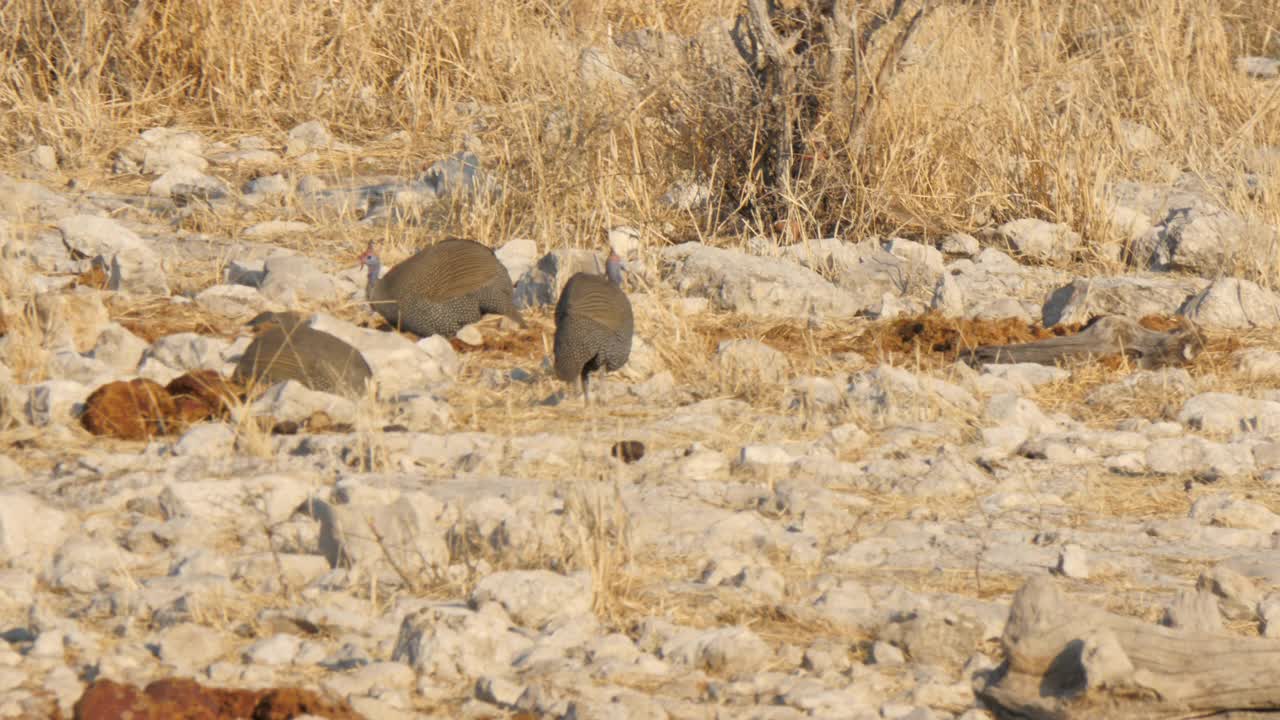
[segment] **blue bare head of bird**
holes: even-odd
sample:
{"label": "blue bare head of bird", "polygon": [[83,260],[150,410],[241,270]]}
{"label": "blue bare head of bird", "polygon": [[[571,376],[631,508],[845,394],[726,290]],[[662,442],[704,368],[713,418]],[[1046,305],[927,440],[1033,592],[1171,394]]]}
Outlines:
{"label": "blue bare head of bird", "polygon": [[369,282],[371,283],[377,280],[380,276],[382,267],[381,260],[374,250],[374,246],[371,241],[365,250],[359,257],[360,265],[367,268]]}
{"label": "blue bare head of bird", "polygon": [[630,271],[624,260],[615,252],[611,252],[606,263],[606,275],[613,284],[620,286],[622,285],[622,271]]}

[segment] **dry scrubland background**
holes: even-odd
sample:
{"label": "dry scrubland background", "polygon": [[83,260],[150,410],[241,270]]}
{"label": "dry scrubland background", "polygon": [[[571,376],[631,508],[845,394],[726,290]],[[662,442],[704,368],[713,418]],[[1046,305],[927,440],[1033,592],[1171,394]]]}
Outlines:
{"label": "dry scrubland background", "polygon": [[[1110,179],[1168,181],[1184,170],[1202,174],[1232,208],[1280,226],[1280,192],[1268,187],[1264,204],[1244,200],[1229,180],[1249,165],[1248,148],[1280,144],[1280,99],[1237,70],[1235,57],[1280,53],[1280,4],[1253,0],[944,3],[928,16],[877,93],[874,114],[866,117],[867,141],[854,150],[847,123],[818,117],[800,179],[779,203],[748,171],[760,146],[760,106],[728,64],[687,62],[637,88],[633,95],[583,92],[578,70],[580,50],[632,29],[653,28],[692,37],[743,10],[735,1],[647,2],[296,2],[12,0],[0,5],[0,136],[11,151],[37,143],[55,146],[67,175],[125,186],[130,179],[107,177],[110,155],[144,128],[169,124],[196,128],[215,140],[285,130],[306,119],[324,119],[337,135],[385,162],[375,169],[328,159],[338,176],[374,171],[408,174],[467,144],[480,147],[482,161],[502,177],[507,192],[496,206],[456,215],[447,231],[467,233],[495,244],[514,236],[531,237],[544,247],[598,244],[609,225],[632,223],[666,240],[734,244],[760,232],[774,238],[786,218],[795,238],[870,233],[929,236],[1030,216],[1068,223],[1094,245],[1116,239],[1095,201]],[[675,212],[657,201],[672,182],[699,176],[710,181],[713,209],[697,214]],[[864,78],[872,77],[892,33],[884,32],[866,52]],[[352,252],[356,239],[319,237],[317,251]],[[866,28],[890,3],[859,3],[859,28]],[[1125,121],[1136,121],[1156,132],[1160,143],[1136,142]],[[1274,287],[1275,267],[1247,267],[1235,271]],[[398,129],[409,132],[408,140],[377,142]]]}

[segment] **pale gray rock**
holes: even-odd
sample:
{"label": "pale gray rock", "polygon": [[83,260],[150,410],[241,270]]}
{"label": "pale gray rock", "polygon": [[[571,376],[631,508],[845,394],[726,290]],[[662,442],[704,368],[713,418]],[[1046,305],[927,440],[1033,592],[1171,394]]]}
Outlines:
{"label": "pale gray rock", "polygon": [[[1007,254],[992,247],[986,247],[974,257],[955,260],[947,266],[947,272],[952,275],[968,300],[970,317],[981,311],[984,317],[1031,317],[1024,304],[1034,308],[1040,308],[1051,291],[1071,281],[1071,276],[1060,270],[1047,266],[1027,266],[1020,264]],[[998,301],[1000,306],[986,307]],[[993,307],[1000,307],[998,312]]]}
{"label": "pale gray rock", "polygon": [[892,622],[880,630],[879,639],[893,644],[905,650],[914,662],[952,668],[960,668],[975,651],[984,638],[984,630],[977,620],[967,614],[938,610],[923,610],[899,622]]}
{"label": "pale gray rock", "polygon": [[1241,56],[1236,58],[1236,67],[1243,73],[1252,78],[1268,80],[1280,77],[1280,59],[1255,56]]}
{"label": "pale gray rock", "polygon": [[283,633],[279,633],[254,642],[243,652],[244,663],[275,666],[292,664],[297,659],[303,643],[302,639],[295,635]]}
{"label": "pale gray rock", "polygon": [[1201,524],[1227,528],[1260,530],[1269,533],[1280,531],[1280,516],[1263,505],[1255,502],[1233,498],[1228,493],[1216,493],[1198,498],[1192,505],[1188,516]]}
{"label": "pale gray rock", "polygon": [[850,407],[857,409],[884,423],[904,423],[937,418],[941,414],[960,412],[976,414],[980,408],[978,401],[968,392],[954,384],[924,375],[918,375],[904,369],[884,365],[857,374],[852,377],[846,392],[847,402]]}
{"label": "pale gray rock", "polygon": [[138,377],[154,381],[161,385],[166,385],[170,382],[184,373],[180,370],[171,367],[155,359],[144,355],[143,360],[138,364],[137,373]]}
{"label": "pale gray rock", "polygon": [[[908,241],[894,239],[883,246],[877,237],[853,244],[836,238],[809,239],[782,249],[782,256],[828,279],[852,298],[856,306],[867,311],[878,307],[883,313],[885,301],[890,304],[889,311],[905,310],[908,300],[925,300],[942,273],[941,256],[933,250]],[[886,247],[897,247],[900,254],[891,253]]]}
{"label": "pale gray rock", "polygon": [[205,141],[199,134],[175,128],[156,127],[146,131],[119,152],[114,160],[113,171],[118,174],[134,173],[159,174],[175,168],[186,167],[203,170],[208,164],[203,156]]}
{"label": "pale gray rock", "polygon": [[337,284],[333,278],[317,269],[310,259],[300,255],[274,255],[266,259],[264,265],[264,274],[259,289],[264,298],[290,306],[307,301],[315,302],[337,299],[339,292]]}
{"label": "pale gray rock", "polygon": [[789,360],[785,354],[758,340],[745,339],[720,341],[714,358],[722,374],[735,386],[741,384],[748,385],[783,383],[789,368]]}
{"label": "pale gray rock", "polygon": [[1018,392],[1027,393],[1042,385],[1064,380],[1071,374],[1062,368],[1034,363],[1014,363],[1010,364],[985,364],[980,373],[1002,379],[1007,382]]}
{"label": "pale gray rock", "polygon": [[1193,632],[1220,633],[1224,631],[1217,598],[1211,593],[1203,590],[1184,590],[1179,591],[1166,609],[1161,624],[1171,628]]}
{"label": "pale gray rock", "polygon": [[103,327],[89,355],[117,372],[124,373],[132,372],[136,369],[149,346],[145,341],[118,323],[112,322]]}
{"label": "pale gray rock", "polygon": [[356,418],[356,406],[349,398],[310,389],[293,379],[270,386],[264,393],[251,403],[247,409],[249,416],[272,418],[276,423],[288,422],[302,423],[320,413],[336,424],[352,424]]}
{"label": "pale gray rock", "polygon": [[381,396],[389,397],[397,393],[428,388],[455,377],[460,367],[460,360],[447,339],[439,336],[431,336],[415,342],[402,334],[362,328],[324,314],[315,314],[310,321],[310,326],[338,337],[359,350],[371,368]]}
{"label": "pale gray rock", "polygon": [[1260,602],[1258,608],[1258,614],[1262,622],[1261,633],[1262,637],[1273,638],[1280,637],[1280,594],[1271,593]]}
{"label": "pale gray rock", "polygon": [[34,166],[46,172],[55,172],[58,168],[58,158],[56,150],[52,146],[46,145],[37,145],[26,153],[29,161]]}
{"label": "pale gray rock", "polygon": [[1155,276],[1079,277],[1067,285],[1054,290],[1042,307],[1043,326],[1049,327],[1062,323],[1082,323],[1094,317],[1104,315],[1122,315],[1137,319],[1147,315],[1172,316],[1179,313],[1190,297],[1208,286],[1208,282],[1197,278]]}
{"label": "pale gray rock", "polygon": [[1251,380],[1268,379],[1273,379],[1280,376],[1280,352],[1261,348],[1245,348],[1231,353],[1230,360],[1235,371]]}
{"label": "pale gray rock", "polygon": [[313,497],[301,505],[298,510],[319,521],[319,548],[332,567],[365,567],[390,565],[389,571],[409,573],[409,577],[418,577],[426,573],[437,572],[448,564],[449,553],[440,519],[443,507],[438,501],[422,493],[412,492],[386,503],[333,504]]}
{"label": "pale gray rock", "polygon": [[639,229],[629,226],[617,226],[609,230],[607,238],[608,246],[625,260],[634,260],[638,259],[642,245],[642,234]]}
{"label": "pale gray rock", "polygon": [[290,221],[274,220],[261,222],[248,227],[242,233],[243,237],[254,239],[274,238],[312,231],[312,224],[300,221]]}
{"label": "pale gray rock", "polygon": [[707,631],[681,633],[664,643],[660,649],[660,657],[674,663],[717,673],[731,674],[756,670],[767,662],[773,655],[767,643],[747,627],[734,626],[719,628]]}
{"label": "pale gray rock", "polygon": [[1262,594],[1249,578],[1225,565],[1219,564],[1200,575],[1197,581],[1197,590],[1210,593],[1218,599],[1219,609],[1222,617],[1229,621],[1252,621],[1257,617],[1258,605],[1262,598]]}
{"label": "pale gray rock", "polygon": [[471,606],[477,607],[487,602],[497,602],[517,624],[533,629],[539,629],[550,622],[590,612],[592,597],[590,573],[580,572],[567,576],[544,570],[516,570],[491,574],[478,583],[470,598]]}
{"label": "pale gray rock", "polygon": [[[1101,385],[1085,396],[1085,403],[1092,406],[1105,406],[1122,407],[1140,399],[1148,400],[1153,397],[1158,397],[1170,403],[1177,403],[1195,394],[1198,390],[1196,383],[1184,368],[1163,368],[1156,370],[1137,370],[1118,382]],[[1171,427],[1165,426],[1165,431],[1172,433],[1182,433],[1182,428],[1175,423]]]}
{"label": "pale gray rock", "polygon": [[427,391],[419,390],[405,390],[388,397],[392,422],[403,425],[411,430],[435,432],[450,429],[454,424],[451,406],[447,401]]}
{"label": "pale gray rock", "polygon": [[537,244],[534,240],[517,238],[508,241],[495,250],[495,255],[508,271],[509,277],[519,280],[532,268],[537,260]]}
{"label": "pale gray rock", "polygon": [[935,248],[918,242],[894,237],[884,244],[884,250],[894,256],[906,262],[925,276],[938,277],[944,274],[944,260],[942,252]]}
{"label": "pale gray rock", "polygon": [[84,411],[84,402],[92,390],[81,383],[70,380],[48,380],[29,387],[25,407],[26,421],[35,426],[66,425],[71,423]]}
{"label": "pale gray rock", "polygon": [[1176,419],[1187,428],[1212,433],[1261,432],[1269,435],[1280,430],[1280,402],[1261,400],[1220,392],[1206,392],[1187,399]]}
{"label": "pale gray rock", "polygon": [[1033,320],[1033,314],[1027,307],[1025,302],[1006,297],[983,303],[976,303],[966,312],[969,318],[977,320],[991,320],[995,321],[1009,319],[1013,319],[1030,324]]}
{"label": "pale gray rock", "polygon": [[1082,246],[1081,236],[1067,226],[1032,218],[1025,218],[1007,222],[997,228],[997,237],[1004,241],[1012,251],[1022,256],[1039,261],[1068,261]]}
{"label": "pale gray rock", "polygon": [[67,247],[91,259],[100,258],[103,265],[110,268],[108,288],[115,291],[133,294],[169,295],[169,289],[161,258],[141,237],[114,219],[91,215],[72,215],[58,221],[57,226]]}
{"label": "pale gray rock", "polygon": [[230,318],[242,318],[247,319],[267,309],[269,304],[259,291],[252,287],[238,284],[220,284],[208,287],[196,295],[194,300],[197,305],[212,313]]}
{"label": "pale gray rock", "polygon": [[47,505],[32,495],[15,492],[0,493],[0,560],[19,568],[34,569],[43,569],[44,563],[63,540],[63,533],[71,519],[63,512]]}
{"label": "pale gray rock", "polygon": [[281,162],[280,155],[264,147],[256,147],[250,148],[242,147],[241,149],[218,152],[211,152],[207,157],[208,161],[215,165],[236,168],[270,168],[277,167]]}
{"label": "pale gray rock", "polygon": [[752,256],[696,243],[686,243],[661,250],[661,273],[681,294],[708,298],[716,309],[760,317],[806,318],[812,315],[833,318],[851,317],[862,308],[851,295],[828,282],[815,272],[785,260]]}
{"label": "pale gray rock", "polygon": [[144,359],[151,358],[169,367],[182,371],[205,369],[220,370],[223,366],[230,343],[224,339],[187,332],[170,335],[159,338],[144,353]]}
{"label": "pale gray rock", "polygon": [[311,120],[299,124],[290,129],[287,134],[288,147],[287,156],[294,157],[300,155],[313,148],[327,148],[333,144],[334,137],[323,120]]}
{"label": "pale gray rock", "polygon": [[191,623],[180,623],[166,628],[159,633],[152,647],[157,657],[166,664],[185,672],[199,671],[223,656],[228,651],[228,644],[222,633],[212,628]]}
{"label": "pale gray rock", "polygon": [[784,448],[777,445],[761,444],[743,446],[738,453],[737,466],[751,468],[762,468],[786,466],[798,459]]}
{"label": "pale gray rock", "polygon": [[1171,208],[1167,220],[1140,241],[1134,252],[1140,261],[1147,256],[1150,269],[1190,272],[1205,277],[1218,277],[1225,269],[1246,268],[1266,261],[1258,255],[1259,248],[1272,247],[1276,241],[1277,229],[1228,211],[1214,208],[1204,212]]}
{"label": "pale gray rock", "polygon": [[944,238],[939,245],[940,251],[947,255],[963,257],[971,257],[978,254],[981,250],[981,246],[978,240],[971,235],[964,233],[952,233]]}
{"label": "pale gray rock", "polygon": [[102,362],[67,349],[54,352],[47,362],[46,371],[50,377],[77,382],[91,388],[95,388],[114,379],[118,371]]}
{"label": "pale gray rock", "polygon": [[19,465],[12,459],[8,455],[0,454],[0,477],[13,481],[21,482],[26,480],[28,476],[26,469]]}
{"label": "pale gray rock", "polygon": [[517,307],[522,309],[555,304],[563,287],[570,277],[579,272],[603,274],[606,257],[596,250],[575,249],[557,249],[546,254],[516,280],[514,290],[514,300]]}
{"label": "pale gray rock", "polygon": [[1060,425],[1046,416],[1032,400],[1012,394],[1000,394],[989,399],[983,411],[983,419],[994,424],[1012,426],[1022,428],[1030,435],[1056,431],[1061,429]]}
{"label": "pale gray rock", "polygon": [[456,152],[435,162],[423,172],[416,184],[425,191],[428,201],[436,198],[462,200],[486,199],[495,200],[501,196],[502,188],[497,179],[489,175],[481,165],[479,157],[475,153],[466,150]]}
{"label": "pale gray rock", "polygon": [[1235,278],[1221,278],[1187,301],[1180,312],[1199,325],[1228,329],[1274,328],[1280,325],[1280,296],[1247,280]]}
{"label": "pale gray rock", "polygon": [[215,200],[223,198],[228,194],[227,186],[220,180],[193,167],[174,167],[164,172],[150,184],[148,192],[152,197],[195,198],[206,200]]}
{"label": "pale gray rock", "polygon": [[287,179],[281,173],[263,176],[247,181],[242,190],[247,195],[252,195],[270,197],[284,195],[290,192],[293,188]]}
{"label": "pale gray rock", "polygon": [[235,452],[236,432],[224,423],[201,423],[191,427],[184,432],[173,445],[171,451],[175,456],[217,458],[230,456]]}
{"label": "pale gray rock", "polygon": [[511,621],[497,603],[487,603],[475,611],[455,605],[435,604],[408,614],[402,622],[391,659],[411,666],[421,675],[428,675],[444,682],[470,680],[507,669],[519,654],[529,649],[534,643],[511,628]]}
{"label": "pale gray rock", "polygon": [[1208,479],[1240,476],[1253,472],[1255,468],[1252,454],[1241,448],[1214,442],[1191,435],[1156,439],[1146,448],[1144,456],[1146,469],[1154,473],[1171,475],[1192,474]]}
{"label": "pale gray rock", "polygon": [[1063,576],[1074,579],[1087,579],[1089,575],[1088,559],[1084,548],[1076,544],[1067,544],[1060,550],[1056,571]]}
{"label": "pale gray rock", "polygon": [[943,272],[940,276],[934,290],[930,308],[945,317],[962,317],[965,312],[965,298],[962,290],[951,274]]}
{"label": "pale gray rock", "polygon": [[871,661],[875,664],[885,666],[896,666],[905,664],[906,660],[905,655],[901,649],[887,642],[878,640],[873,643],[871,648],[870,657]]}

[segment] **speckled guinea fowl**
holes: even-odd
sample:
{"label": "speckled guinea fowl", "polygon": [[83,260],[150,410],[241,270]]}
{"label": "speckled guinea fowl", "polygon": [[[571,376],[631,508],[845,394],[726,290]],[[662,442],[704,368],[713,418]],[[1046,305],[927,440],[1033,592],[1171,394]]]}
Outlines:
{"label": "speckled guinea fowl", "polygon": [[515,306],[512,281],[505,267],[488,246],[466,239],[447,239],[425,249],[398,264],[380,278],[382,265],[371,244],[361,257],[361,263],[368,268],[367,297],[371,305],[395,329],[409,331],[420,336],[439,335],[451,337],[462,327],[478,320],[485,314],[505,315],[524,327],[525,323]]}
{"label": "speckled guinea fowl", "polygon": [[581,272],[572,276],[562,290],[555,311],[556,332],[554,342],[555,372],[562,381],[581,384],[585,401],[590,402],[588,384],[589,374],[599,369],[615,371],[624,366],[630,355],[634,326],[631,304],[621,286],[621,271],[625,268],[619,255],[611,254],[606,264],[606,276]]}
{"label": "speckled guinea fowl", "polygon": [[308,326],[302,314],[290,312],[281,313],[263,312],[247,324],[260,333],[244,352],[232,378],[243,384],[263,387],[287,380],[296,380],[310,389],[353,397],[363,394],[372,375],[371,368],[358,350],[339,338]]}

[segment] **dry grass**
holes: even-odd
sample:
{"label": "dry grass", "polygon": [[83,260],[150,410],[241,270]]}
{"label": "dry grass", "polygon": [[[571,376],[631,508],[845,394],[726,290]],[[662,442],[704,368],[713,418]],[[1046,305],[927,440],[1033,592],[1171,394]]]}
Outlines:
{"label": "dry grass", "polygon": [[[279,143],[283,129],[316,117],[364,150],[325,154],[317,171],[341,178],[376,171],[406,175],[467,144],[504,177],[508,190],[494,207],[451,215],[444,230],[492,239],[532,237],[542,245],[594,245],[605,227],[627,221],[652,231],[660,241],[700,238],[733,245],[763,226],[746,206],[745,225],[725,224],[726,213],[760,194],[759,180],[744,173],[756,155],[755,113],[745,79],[721,56],[656,73],[633,93],[585,91],[578,77],[579,49],[642,27],[691,36],[741,9],[730,0],[603,4],[459,3],[347,3],[297,7],[275,0],[240,3],[158,1],[128,8],[123,3],[18,0],[0,7],[0,98],[0,134],[16,151],[40,142],[55,146],[68,175],[102,183],[110,155],[139,130],[156,125],[186,125],[225,141],[256,133]],[[1148,0],[1086,4],[1027,0],[944,7],[927,19],[878,96],[866,143],[853,148],[844,128],[818,121],[805,181],[793,189],[791,216],[808,237],[831,232],[933,234],[1029,215],[1069,222],[1095,244],[1118,239],[1095,201],[1105,182],[1118,179],[1164,181],[1182,168],[1204,177],[1229,206],[1276,225],[1280,217],[1274,178],[1263,177],[1265,201],[1252,200],[1228,182],[1249,166],[1252,148],[1280,144],[1280,125],[1266,121],[1280,101],[1271,85],[1247,78],[1233,67],[1238,54],[1275,54],[1280,11],[1271,3]],[[672,181],[699,175],[713,183],[711,212],[674,212],[657,201]],[[1125,142],[1126,122],[1147,126],[1159,143],[1154,149]],[[1239,269],[1270,283],[1276,278],[1273,264]],[[875,1],[858,11],[863,28],[888,3]],[[357,246],[348,236],[326,241],[334,251]],[[388,133],[407,131],[407,142]]]}

